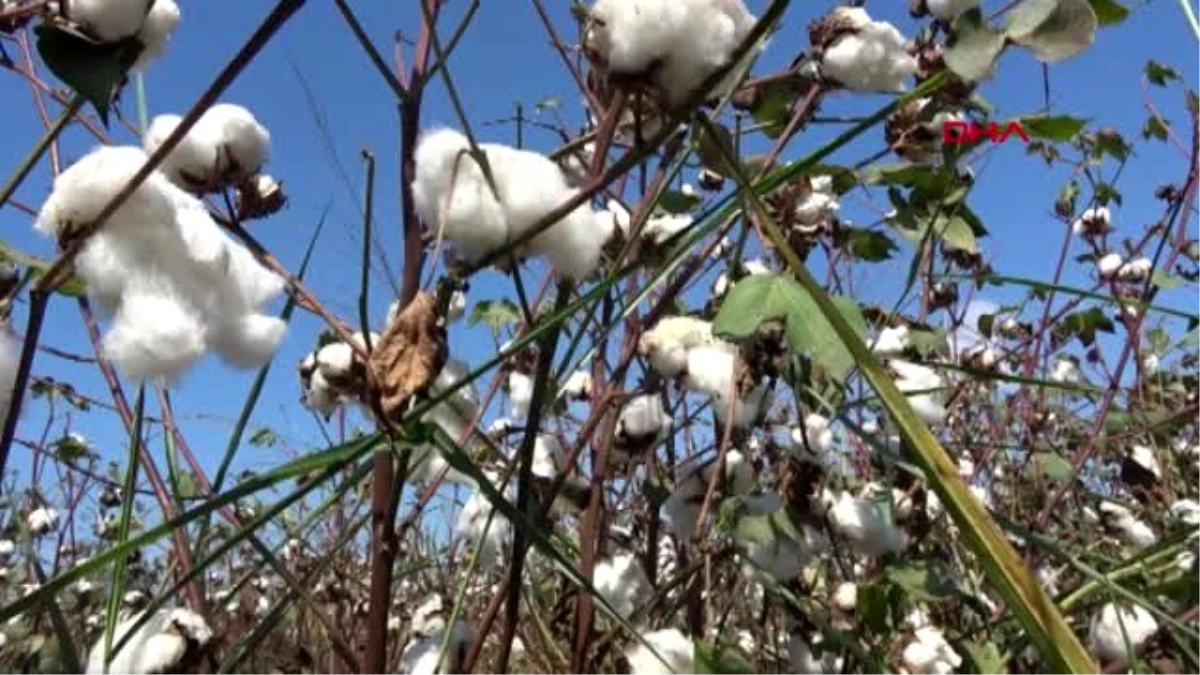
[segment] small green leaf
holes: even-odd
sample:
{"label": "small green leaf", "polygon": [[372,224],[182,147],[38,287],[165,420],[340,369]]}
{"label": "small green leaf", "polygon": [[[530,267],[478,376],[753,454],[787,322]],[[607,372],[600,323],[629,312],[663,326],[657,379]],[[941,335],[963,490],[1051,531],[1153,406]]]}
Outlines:
{"label": "small green leaf", "polygon": [[490,328],[493,333],[498,333],[504,326],[516,323],[521,320],[520,310],[514,303],[506,299],[499,300],[484,300],[476,303],[467,322],[468,326],[473,326],[481,322]]}
{"label": "small green leaf", "polygon": [[886,587],[881,584],[864,585],[858,588],[856,607],[856,612],[866,623],[873,633],[884,634],[888,629],[890,610]]}
{"label": "small green leaf", "polygon": [[956,74],[965,80],[976,81],[988,76],[992,71],[994,63],[1005,47],[1007,39],[1004,33],[996,30],[987,25],[980,8],[975,8],[959,15],[954,21],[944,54],[946,65]]}
{"label": "small green leaf", "polygon": [[1126,161],[1133,148],[1118,131],[1110,128],[1104,128],[1095,133],[1094,140],[1095,155],[1098,159],[1107,154],[1122,162]]}
{"label": "small green leaf", "polygon": [[[10,246],[0,239],[0,261],[6,261],[26,267],[37,277],[44,275],[50,268],[52,263],[38,257],[26,254]],[[57,288],[57,293],[66,297],[82,297],[86,291],[85,283],[77,276],[72,275]]]}
{"label": "small green leaf", "polygon": [[[842,380],[855,364],[849,352],[834,332],[832,326],[820,314],[814,300],[794,279],[778,274],[763,274],[747,277],[734,286],[722,304],[714,323],[715,334],[735,340],[742,340],[754,334],[763,323],[772,320],[784,320],[789,344],[795,353],[809,353],[826,371],[832,378]],[[852,298],[834,297],[833,301],[860,335],[866,335],[866,326],[860,310]]]}
{"label": "small green leaf", "polygon": [[752,667],[741,653],[734,648],[715,644],[709,641],[697,640],[694,646],[694,665],[696,673],[705,674],[733,674],[748,673],[752,671]]}
{"label": "small green leaf", "polygon": [[1147,140],[1153,137],[1161,141],[1166,141],[1168,134],[1168,124],[1161,118],[1153,115],[1148,117],[1142,129],[1142,137]]}
{"label": "small green leaf", "polygon": [[1024,129],[1033,137],[1041,138],[1058,142],[1067,142],[1073,140],[1086,125],[1088,120],[1067,116],[1037,116],[1020,119]]}
{"label": "small green leaf", "polygon": [[1096,332],[1102,332],[1111,334],[1115,332],[1115,326],[1111,319],[1098,307],[1093,307],[1087,310],[1072,313],[1063,318],[1054,329],[1054,333],[1059,343],[1064,342],[1073,336],[1078,338],[1083,347],[1089,347],[1094,343]]}
{"label": "small green leaf", "polygon": [[1005,675],[1008,671],[1003,657],[996,645],[990,642],[981,644],[974,642],[966,642],[962,645],[969,659],[973,665],[973,672],[983,675]]}
{"label": "small green leaf", "polygon": [[1051,452],[1036,452],[1033,457],[1031,468],[1038,475],[1047,480],[1058,482],[1069,478],[1073,470],[1071,463],[1059,455]]}
{"label": "small green leaf", "polygon": [[701,198],[694,194],[688,194],[681,191],[669,190],[663,193],[657,203],[660,208],[670,214],[681,214],[689,212],[701,203]]}
{"label": "small green leaf", "polygon": [[1147,63],[1144,69],[1144,73],[1148,81],[1152,84],[1162,87],[1171,81],[1178,81],[1182,79],[1179,73],[1173,68],[1150,59]]}
{"label": "small green leaf", "polygon": [[58,440],[55,444],[54,448],[58,457],[64,461],[73,463],[80,459],[87,457],[91,453],[86,441],[75,435],[68,435]]}
{"label": "small green leaf", "polygon": [[906,591],[913,599],[924,602],[935,602],[945,600],[959,594],[959,586],[953,582],[947,570],[933,562],[918,561],[889,568],[886,573],[888,579]]}
{"label": "small green leaf", "polygon": [[993,336],[993,332],[995,320],[995,314],[981,314],[977,320],[977,329],[981,335],[989,339]]}
{"label": "small green leaf", "polygon": [[1166,290],[1172,290],[1181,287],[1184,282],[1180,279],[1171,275],[1163,270],[1159,269],[1155,269],[1152,273],[1151,278],[1152,284]]}
{"label": "small green leaf", "polygon": [[1087,0],[1026,0],[1015,6],[1010,13],[1006,32],[1012,41],[1031,50],[1036,58],[1044,62],[1058,62],[1077,55],[1093,43],[1098,23],[1096,14]]}
{"label": "small green leaf", "polygon": [[898,246],[886,235],[877,231],[848,227],[843,230],[847,238],[847,249],[855,258],[870,262],[877,262],[890,259],[893,252],[898,250]]}
{"label": "small green leaf", "polygon": [[99,44],[43,23],[34,28],[37,38],[37,49],[46,66],[61,80],[94,106],[102,122],[107,126],[110,106],[117,90],[142,48],[142,44],[135,38],[131,37],[116,43]]}
{"label": "small green leaf", "polygon": [[1096,15],[1100,26],[1108,26],[1118,24],[1124,21],[1130,13],[1128,9],[1114,0],[1088,0],[1091,6]]}
{"label": "small green leaf", "polygon": [[254,432],[249,439],[250,445],[257,447],[269,447],[274,445],[277,439],[275,433],[269,427],[262,427]]}
{"label": "small green leaf", "polygon": [[756,122],[762,126],[762,130],[769,138],[776,138],[782,134],[792,116],[792,106],[802,93],[796,83],[784,80],[777,80],[761,87],[757,104],[751,113]]}
{"label": "small green leaf", "polygon": [[744,515],[738,518],[734,532],[735,537],[739,540],[759,544],[770,544],[776,541],[777,535],[771,521],[771,515]]}

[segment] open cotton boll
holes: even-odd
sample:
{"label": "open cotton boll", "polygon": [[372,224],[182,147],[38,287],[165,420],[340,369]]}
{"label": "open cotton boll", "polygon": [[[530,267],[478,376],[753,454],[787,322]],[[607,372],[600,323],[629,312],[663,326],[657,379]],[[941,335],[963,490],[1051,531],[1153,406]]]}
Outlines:
{"label": "open cotton boll", "polygon": [[747,560],[743,562],[742,570],[747,579],[758,580],[765,574],[770,578],[783,583],[793,579],[800,574],[811,559],[828,548],[828,540],[817,530],[807,525],[801,525],[798,529],[802,539],[796,540],[784,533],[779,533],[770,543],[746,539],[742,542]]}
{"label": "open cotton boll", "polygon": [[[658,64],[657,81],[671,103],[679,102],[726,62],[753,27],[755,19],[740,0],[598,0],[591,10],[592,17],[585,40],[586,44],[612,72],[633,75],[645,73],[650,67]],[[718,87],[719,92],[731,83],[727,82]]]}
{"label": "open cotton boll", "polygon": [[1154,545],[1159,540],[1151,527],[1135,516],[1125,507],[1115,503],[1106,501],[1100,504],[1101,518],[1103,522],[1116,531],[1127,544],[1139,548],[1144,548]]}
{"label": "open cotton boll", "polygon": [[212,106],[201,117],[195,126],[202,128],[202,134],[211,134],[219,139],[218,165],[221,173],[227,175],[233,182],[258,173],[269,157],[270,134],[246,108],[233,104],[223,103]]}
{"label": "open cotton boll", "polygon": [[617,425],[617,435],[619,440],[630,443],[646,442],[656,438],[671,426],[672,419],[664,410],[660,396],[653,394],[642,394],[631,399],[621,410]]}
{"label": "open cotton boll", "polygon": [[1150,274],[1153,268],[1153,264],[1147,257],[1139,257],[1129,261],[1120,269],[1118,274],[1121,279],[1127,281],[1136,282],[1145,280]]}
{"label": "open cotton boll", "polygon": [[508,378],[508,392],[511,406],[512,418],[523,419],[529,414],[529,408],[532,398],[534,382],[532,377],[518,371],[512,371]]}
{"label": "open cotton boll", "polygon": [[810,184],[811,191],[796,206],[794,210],[794,216],[797,223],[804,226],[818,225],[833,216],[840,208],[836,195],[833,190],[832,176],[819,176],[811,179]]}
{"label": "open cotton boll", "polygon": [[937,390],[944,386],[942,379],[936,371],[930,368],[906,361],[894,360],[887,365],[898,374],[896,384],[900,391],[906,394],[910,392],[927,392],[925,393],[915,393],[905,396],[916,413],[928,424],[938,424],[945,418],[946,412]]}
{"label": "open cotton boll", "polygon": [[202,356],[207,346],[205,341],[206,327],[202,318],[169,288],[140,285],[126,290],[122,297],[112,326],[103,339],[102,346],[105,356],[114,362],[127,377],[136,382],[162,378],[169,383],[175,383],[189,367]]}
{"label": "open cotton boll", "polygon": [[459,132],[446,128],[422,132],[414,154],[416,174],[412,187],[415,208],[425,225],[435,232],[439,232],[469,260],[475,260],[502,246],[508,237],[509,227],[503,206],[494,198],[478,164],[468,153],[470,148],[467,138]]}
{"label": "open cotton boll", "polygon": [[148,0],[72,0],[66,5],[68,12],[68,18],[81,26],[91,35],[106,43],[116,42],[134,35],[138,32],[147,16]]}
{"label": "open cotton boll", "polygon": [[[792,450],[794,454],[801,454],[810,449],[818,453],[827,453],[834,449],[835,443],[833,432],[829,429],[830,419],[816,413],[811,413],[804,418],[804,432],[802,434],[800,429],[794,429],[791,434]],[[806,449],[804,442],[806,437],[808,445]]]}
{"label": "open cotton boll", "polygon": [[632,553],[622,553],[599,561],[595,566],[593,573],[593,584],[602,598],[622,617],[628,619],[638,607],[652,595],[652,589],[639,560]]}
{"label": "open cotton boll", "polygon": [[[34,228],[43,234],[64,238],[78,228],[93,222],[107,204],[145,164],[148,155],[139,148],[130,146],[123,147],[101,146],[78,160],[55,179],[53,191],[40,210]],[[174,219],[174,205],[169,190],[170,186],[162,174],[154,171],[106,221],[104,231],[115,234],[120,232],[143,237],[150,236]]]}
{"label": "open cotton boll", "polygon": [[906,646],[901,657],[905,665],[912,673],[927,673],[933,675],[948,675],[955,672],[962,663],[962,658],[945,639],[941,630],[927,626],[916,630],[914,640]]}
{"label": "open cotton boll", "polygon": [[[460,387],[440,404],[449,407],[461,418],[465,420],[473,420],[479,412],[480,397],[473,381]],[[469,364],[459,359],[448,359],[430,387],[430,397],[436,397],[441,395],[453,386],[466,379],[471,370]]]}
{"label": "open cotton boll", "polygon": [[833,606],[844,612],[853,612],[857,605],[858,590],[856,584],[852,582],[841,582],[835,589],[830,600]]}
{"label": "open cotton boll", "polygon": [[643,238],[659,245],[664,243],[693,224],[694,220],[689,214],[669,214],[648,219],[642,231]]}
{"label": "open cotton boll", "polygon": [[1098,260],[1096,264],[1099,275],[1103,279],[1111,278],[1120,269],[1124,263],[1122,256],[1117,253],[1109,253]]}
{"label": "open cotton boll", "polygon": [[[402,654],[400,664],[400,672],[412,675],[433,675],[439,673],[452,673],[459,672],[468,647],[474,639],[474,632],[464,621],[458,621],[451,627],[448,641],[444,629],[437,630],[426,637],[409,645]],[[444,654],[442,650],[443,642],[447,642]]]}
{"label": "open cotton boll", "polygon": [[1136,464],[1151,474],[1158,479],[1162,479],[1162,471],[1156,456],[1151,448],[1145,445],[1138,444],[1133,446],[1129,453],[1129,458]]}
{"label": "open cotton boll", "polygon": [[939,18],[947,21],[951,21],[959,15],[980,5],[980,0],[926,0],[926,7],[930,13]]}
{"label": "open cotton boll", "polygon": [[[213,177],[219,168],[218,157],[221,139],[214,125],[201,125],[198,121],[167,155],[159,166],[160,171],[177,186],[186,189],[205,190],[213,181]],[[152,119],[143,139],[143,146],[147,153],[154,153],[175,130],[182,121],[183,117],[173,114],[162,114]]]}
{"label": "open cotton boll", "polygon": [[1086,209],[1072,224],[1072,231],[1075,236],[1090,237],[1108,231],[1111,223],[1111,214],[1106,206]]}
{"label": "open cotton boll", "polygon": [[714,412],[718,425],[724,425],[731,410],[733,415],[732,424],[735,428],[744,429],[755,424],[772,403],[773,397],[768,383],[764,382],[758,386],[747,395],[733,400],[731,406],[728,394],[714,392],[712,395]]}
{"label": "open cotton boll", "polygon": [[672,316],[663,318],[650,330],[642,334],[639,340],[639,351],[650,360],[651,366],[661,375],[666,378],[672,378],[683,372],[687,366],[689,349],[713,342],[712,323],[690,316]]}
{"label": "open cotton boll", "polygon": [[[1129,662],[1134,654],[1130,654],[1129,646],[1135,654],[1158,629],[1158,624],[1151,613],[1139,605],[1120,607],[1114,603],[1107,603],[1090,623],[1088,637],[1089,647],[1097,657],[1104,661],[1116,661]],[[1128,648],[1126,643],[1128,637]]]}
{"label": "open cotton boll", "polygon": [[134,73],[144,70],[150,62],[160,56],[165,50],[171,36],[179,26],[181,18],[180,8],[174,0],[154,0],[150,10],[136,35],[137,39],[144,45],[131,69]]}
{"label": "open cotton boll", "polygon": [[[121,650],[116,653],[108,666],[107,672],[137,674],[183,672],[207,645],[214,635],[202,616],[185,609],[179,608],[163,608],[154,613],[147,622],[130,637]],[[86,672],[90,675],[98,675],[105,672],[104,656],[105,642],[102,635],[90,652]],[[114,631],[113,646],[132,630],[143,614],[136,614],[120,622]]]}
{"label": "open cotton boll", "polygon": [[[499,513],[491,515],[494,507],[482,492],[476,492],[468,500],[460,513],[456,528],[456,536],[469,543],[472,548],[479,547],[478,564],[487,569],[493,567],[499,560],[511,535],[511,525],[505,516]],[[487,520],[491,517],[490,526]]]}
{"label": "open cotton boll", "polygon": [[211,344],[220,354],[225,361],[238,368],[248,368],[261,366],[271,359],[283,338],[287,328],[287,323],[278,317],[255,314],[247,314],[223,325],[212,337]]}
{"label": "open cotton boll", "polygon": [[562,387],[560,394],[575,400],[585,400],[590,398],[592,390],[592,374],[585,370],[577,370],[572,373]]}
{"label": "open cotton boll", "polygon": [[872,21],[866,11],[859,8],[838,7],[831,15],[831,20],[847,23],[851,28],[825,47],[821,63],[821,72],[827,77],[854,91],[865,92],[903,92],[906,87],[905,81],[917,72],[917,60],[907,52],[908,42],[894,25],[884,21]]}
{"label": "open cotton boll", "polygon": [[1170,511],[1173,516],[1179,520],[1191,526],[1196,527],[1200,526],[1200,502],[1194,499],[1181,499],[1174,502],[1170,507]]}
{"label": "open cotton boll", "polygon": [[909,346],[909,328],[905,326],[883,328],[872,347],[872,351],[883,356],[896,356],[902,354]]}
{"label": "open cotton boll", "polygon": [[59,521],[59,515],[56,509],[43,507],[33,510],[27,517],[27,525],[31,533],[35,536],[41,536],[57,529]]}
{"label": "open cotton boll", "polygon": [[907,537],[903,531],[887,520],[881,505],[870,499],[858,499],[849,493],[842,491],[836,497],[829,493],[822,495],[823,506],[827,507],[826,516],[829,520],[833,530],[850,542],[852,546],[859,554],[874,557],[879,557],[888,553],[899,553],[907,547]]}
{"label": "open cotton boll", "polygon": [[[646,644],[639,641],[632,644],[624,653],[632,675],[660,675],[694,673],[694,643],[678,629],[671,628],[647,633],[642,636]],[[653,650],[646,647],[647,643]]]}
{"label": "open cotton boll", "polygon": [[736,349],[730,343],[714,342],[697,346],[687,351],[687,373],[683,385],[690,390],[704,392],[714,395],[728,396],[734,389],[734,376],[737,356]]}

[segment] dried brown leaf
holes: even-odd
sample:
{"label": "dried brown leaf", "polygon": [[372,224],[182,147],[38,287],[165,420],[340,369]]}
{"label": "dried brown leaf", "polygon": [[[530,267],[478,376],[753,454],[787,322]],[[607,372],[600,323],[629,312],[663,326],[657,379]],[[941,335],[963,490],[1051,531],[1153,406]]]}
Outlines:
{"label": "dried brown leaf", "polygon": [[402,416],[411,397],[424,389],[433,381],[447,360],[446,330],[444,322],[437,312],[434,296],[420,291],[407,306],[395,316],[376,345],[370,359],[370,367],[380,398],[381,409],[388,418],[395,420]]}

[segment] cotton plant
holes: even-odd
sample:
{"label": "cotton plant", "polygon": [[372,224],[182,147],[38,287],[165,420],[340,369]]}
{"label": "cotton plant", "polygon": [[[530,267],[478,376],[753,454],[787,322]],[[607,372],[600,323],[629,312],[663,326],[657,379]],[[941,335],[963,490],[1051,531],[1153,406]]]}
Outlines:
{"label": "cotton plant", "polygon": [[[596,0],[585,20],[584,46],[609,73],[624,76],[650,76],[671,106],[680,103],[708,77],[728,63],[739,44],[748,36],[757,21],[741,0]],[[733,84],[732,73],[715,90],[720,93]]]}
{"label": "cotton plant", "polygon": [[[223,232],[198,199],[173,185],[160,172],[153,172],[110,217],[104,227],[87,238],[75,262],[76,272],[87,284],[87,295],[114,320],[102,340],[102,351],[131,379],[140,381],[161,379],[175,385],[189,368],[209,350],[215,351],[228,363],[242,369],[261,365],[271,359],[287,328],[280,318],[261,313],[263,306],[283,290],[284,280],[260,264],[250,252]],[[57,176],[53,191],[38,214],[35,229],[65,242],[79,235],[79,229],[94,221],[102,209],[143,166],[148,156],[138,147],[98,147]]]}
{"label": "cotton plant", "polygon": [[[471,263],[498,252],[531,229],[542,218],[576,194],[559,165],[541,154],[498,144],[481,144],[478,151],[485,157],[490,179],[472,152],[467,136],[449,128],[429,129],[421,134],[415,153],[416,175],[412,185],[414,204],[422,220],[430,230],[451,243],[465,262]],[[613,234],[612,224],[587,205],[581,205],[532,239],[515,254],[544,255],[559,274],[577,281],[590,277],[600,262],[602,248]]]}
{"label": "cotton plant", "polygon": [[104,672],[138,674],[180,672],[185,668],[197,666],[200,655],[213,638],[213,631],[200,615],[182,608],[162,608],[149,617],[142,627],[131,633],[135,625],[145,615],[140,613],[124,618],[116,627],[113,634],[113,645],[131,634],[121,651],[115,653],[105,669],[105,643],[103,635],[90,651],[86,671],[90,675],[98,675]]}
{"label": "cotton plant", "polygon": [[858,7],[838,7],[809,30],[815,46],[820,52],[820,72],[826,78],[848,89],[859,92],[902,92],[907,88],[907,80],[917,72],[917,59],[910,53],[911,45],[895,26],[887,22],[873,20],[865,9]]}

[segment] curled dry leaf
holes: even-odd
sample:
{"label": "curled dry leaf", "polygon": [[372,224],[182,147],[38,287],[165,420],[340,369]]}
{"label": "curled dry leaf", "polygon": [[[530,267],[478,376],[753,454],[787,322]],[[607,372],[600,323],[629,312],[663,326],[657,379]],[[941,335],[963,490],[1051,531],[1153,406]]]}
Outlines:
{"label": "curled dry leaf", "polygon": [[399,420],[412,396],[427,387],[441,370],[447,359],[445,323],[437,312],[434,296],[420,291],[407,306],[394,317],[371,354],[370,365],[375,385],[378,389],[382,411],[390,419]]}

